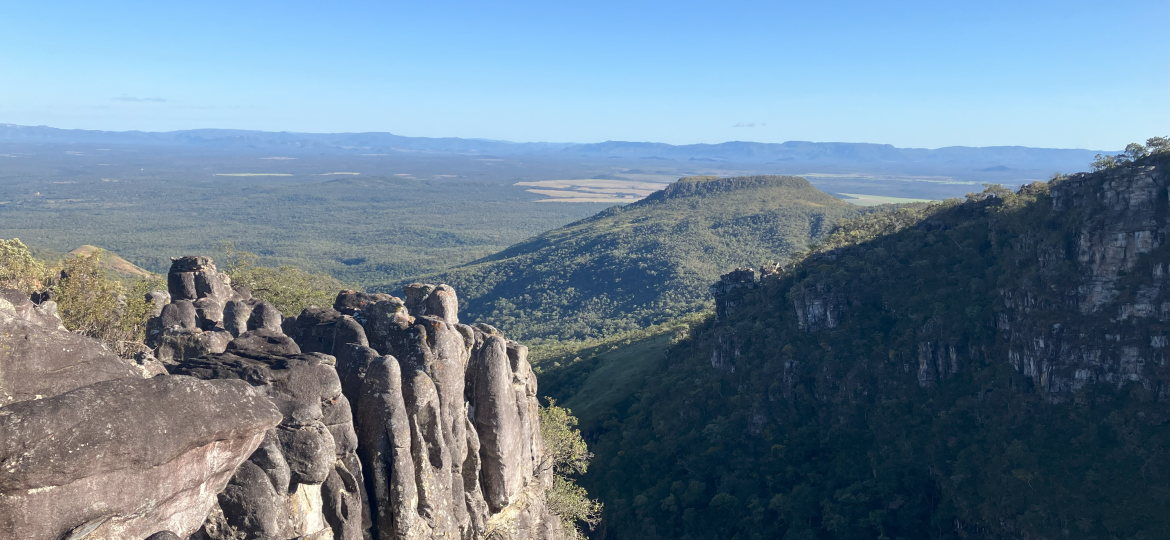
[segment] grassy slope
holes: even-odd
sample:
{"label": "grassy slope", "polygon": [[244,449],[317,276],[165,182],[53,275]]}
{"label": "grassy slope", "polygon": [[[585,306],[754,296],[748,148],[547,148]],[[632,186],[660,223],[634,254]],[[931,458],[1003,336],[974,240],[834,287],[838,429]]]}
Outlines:
{"label": "grassy slope", "polygon": [[138,277],[147,277],[154,275],[127,261],[114,252],[105,250],[91,245],[83,245],[67,253],[70,256],[81,256],[90,257],[101,249],[101,255],[99,266],[113,272],[127,276]]}
{"label": "grassy slope", "polygon": [[423,279],[449,283],[458,289],[467,319],[489,321],[515,337],[539,344],[543,339],[578,340],[614,335],[655,324],[708,307],[707,286],[730,268],[784,260],[822,236],[836,220],[866,212],[818,190],[802,178],[768,176],[735,178],[687,177],[639,202],[623,207],[614,207],[592,217],[546,233],[477,262]]}

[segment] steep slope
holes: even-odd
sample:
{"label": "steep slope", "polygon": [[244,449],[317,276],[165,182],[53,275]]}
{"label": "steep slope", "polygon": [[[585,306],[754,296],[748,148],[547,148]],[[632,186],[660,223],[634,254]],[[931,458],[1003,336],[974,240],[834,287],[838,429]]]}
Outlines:
{"label": "steep slope", "polygon": [[737,178],[687,177],[636,203],[607,210],[595,216],[533,238],[486,259],[426,279],[450,283],[461,291],[469,319],[488,322],[524,339],[554,338],[577,339],[605,335],[661,322],[675,316],[702,309],[707,304],[706,287],[724,268],[780,260],[822,237],[838,219],[866,212],[820,191],[800,177],[758,176]]}
{"label": "steep slope", "polygon": [[[787,273],[769,273],[757,282],[754,271],[733,271],[713,287],[718,315],[692,329],[691,337],[671,346],[639,388],[591,424],[597,463],[581,483],[606,503],[606,538],[1159,538],[1170,532],[1167,392],[1169,377],[1166,352],[1170,306],[1167,179],[1170,157],[1163,153],[1118,167],[1026,186],[1017,193],[993,188],[964,202],[865,216],[834,232],[817,252]],[[545,384],[554,397],[588,404],[588,396],[564,395]],[[597,386],[587,381],[573,384],[584,391]]]}

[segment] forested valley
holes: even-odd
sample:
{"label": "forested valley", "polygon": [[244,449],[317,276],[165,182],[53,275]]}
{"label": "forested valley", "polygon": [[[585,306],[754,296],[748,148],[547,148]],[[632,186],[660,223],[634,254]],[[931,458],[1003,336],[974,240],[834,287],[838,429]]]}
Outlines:
{"label": "forested valley", "polygon": [[[455,324],[458,309],[481,341],[505,333],[532,346],[533,399],[539,396],[544,443],[557,459],[545,504],[568,534],[610,539],[645,538],[1157,538],[1170,531],[1167,450],[1167,260],[1169,152],[1164,138],[1094,162],[1094,172],[1054,176],[1013,190],[992,184],[962,200],[870,207],[851,206],[796,176],[686,177],[635,204],[616,206],[464,265],[355,293],[353,284],[295,265],[265,266],[261,256],[224,242],[212,256],[249,307],[265,303],[286,316],[283,330],[303,348],[345,356],[340,342],[317,336],[353,315],[377,340],[380,308],[394,320],[431,313]],[[150,321],[163,320],[154,291],[169,285],[111,253],[93,249],[70,255],[30,247],[15,239],[0,243],[0,282],[43,303],[52,298],[65,328],[96,339],[125,359],[150,356]],[[199,303],[194,334],[222,330],[205,305]],[[196,354],[171,369],[194,369]],[[404,289],[405,304],[388,294]]]}

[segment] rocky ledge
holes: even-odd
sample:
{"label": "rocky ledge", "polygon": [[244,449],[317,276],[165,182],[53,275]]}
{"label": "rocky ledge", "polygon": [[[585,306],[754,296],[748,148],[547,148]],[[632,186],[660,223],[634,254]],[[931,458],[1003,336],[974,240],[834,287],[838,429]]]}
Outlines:
{"label": "rocky ledge", "polygon": [[50,300],[38,303],[13,290],[0,295],[0,450],[0,537],[35,540],[286,539],[387,540],[391,539],[560,538],[561,522],[544,504],[552,476],[540,439],[536,379],[527,361],[527,349],[489,326],[459,324],[457,294],[449,285],[408,285],[404,298],[342,290],[333,307],[312,307],[287,319],[275,307],[236,287],[205,256],[174,259],[166,290],[147,295],[156,307],[146,336],[153,353],[131,361],[120,358],[94,340],[65,331]]}

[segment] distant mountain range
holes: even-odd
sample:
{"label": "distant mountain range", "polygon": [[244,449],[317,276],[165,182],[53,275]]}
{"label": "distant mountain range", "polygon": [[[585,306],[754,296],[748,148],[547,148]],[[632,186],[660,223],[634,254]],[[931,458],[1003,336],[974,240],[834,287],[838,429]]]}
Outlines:
{"label": "distant mountain range", "polygon": [[135,145],[151,145],[246,151],[278,151],[288,153],[378,153],[393,152],[511,156],[584,157],[598,159],[612,158],[653,160],[770,164],[808,163],[827,164],[929,164],[965,167],[999,167],[1009,169],[1081,170],[1099,153],[1113,153],[1092,150],[1035,148],[1016,146],[977,147],[948,147],[936,149],[899,148],[887,144],[790,141],[782,143],[762,143],[737,141],[714,144],[673,145],[662,143],[611,141],[587,144],[565,143],[521,143],[483,139],[408,137],[381,132],[328,134],[219,129],[203,129],[163,132],[76,130],[0,123],[0,143]]}

